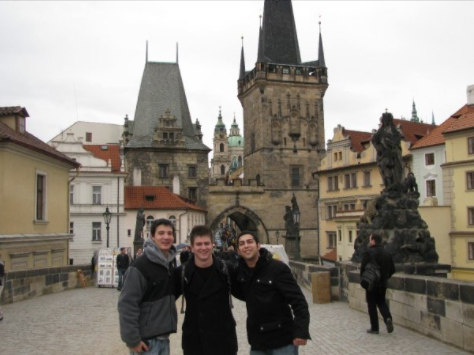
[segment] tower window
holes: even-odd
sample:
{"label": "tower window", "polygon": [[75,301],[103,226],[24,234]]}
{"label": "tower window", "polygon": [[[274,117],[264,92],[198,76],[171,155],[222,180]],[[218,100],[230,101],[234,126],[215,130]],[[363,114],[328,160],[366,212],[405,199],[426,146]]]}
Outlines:
{"label": "tower window", "polygon": [[167,178],[168,176],[168,164],[159,164],[159,178]]}
{"label": "tower window", "polygon": [[220,168],[221,174],[221,175],[225,175],[225,166],[223,165],[222,164]]}
{"label": "tower window", "polygon": [[90,132],[86,132],[86,142],[92,142],[92,133]]}
{"label": "tower window", "polygon": [[222,152],[226,151],[225,150],[224,144],[222,143],[220,143],[220,150],[218,151]]}

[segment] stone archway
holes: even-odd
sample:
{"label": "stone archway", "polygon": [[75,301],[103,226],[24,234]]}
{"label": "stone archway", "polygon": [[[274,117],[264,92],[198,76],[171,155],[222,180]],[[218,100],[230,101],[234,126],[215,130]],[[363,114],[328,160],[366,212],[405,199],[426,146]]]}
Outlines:
{"label": "stone archway", "polygon": [[256,231],[262,244],[269,243],[269,237],[265,226],[259,216],[251,210],[243,206],[232,206],[221,212],[212,222],[210,226],[211,230],[216,230],[219,224],[223,219],[228,218],[232,219],[237,225],[241,231],[246,230]]}

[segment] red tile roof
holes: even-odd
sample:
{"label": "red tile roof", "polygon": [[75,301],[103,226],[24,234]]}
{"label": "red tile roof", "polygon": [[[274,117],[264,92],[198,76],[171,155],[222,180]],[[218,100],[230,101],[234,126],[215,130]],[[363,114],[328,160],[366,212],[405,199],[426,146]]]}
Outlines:
{"label": "red tile roof", "polygon": [[[178,195],[173,193],[165,187],[159,186],[125,186],[125,209],[137,209],[141,207],[145,209],[178,210],[184,210],[189,209],[197,211],[207,212],[205,209],[186,200]],[[153,196],[153,200],[147,198],[147,196]]]}
{"label": "red tile roof", "polygon": [[446,120],[442,124],[436,128],[428,135],[417,142],[411,149],[415,149],[445,144],[445,139],[443,135],[445,133],[449,133],[471,128],[474,128],[474,106],[469,106],[465,105],[457,111]]}
{"label": "red tile roof", "polygon": [[103,160],[107,162],[111,161],[112,171],[117,172],[115,171],[120,171],[121,167],[120,150],[120,146],[117,144],[106,144],[102,145],[83,145],[84,149],[92,153],[95,157]]}
{"label": "red tile roof", "polygon": [[406,141],[410,142],[413,145],[419,140],[427,135],[432,131],[438,126],[430,124],[413,122],[412,121],[397,119],[393,119],[395,126],[399,126],[400,125],[402,133]]}
{"label": "red tile roof", "polygon": [[466,105],[462,108],[455,114],[453,116],[459,118],[453,122],[443,133],[450,133],[474,128],[474,105]]}
{"label": "red tile roof", "polygon": [[[21,133],[11,128],[0,120],[0,143],[13,143],[56,159],[71,165],[71,167],[78,167],[81,165],[55,149],[28,132]],[[0,116],[4,116],[16,114],[20,114],[25,117],[28,117],[28,114],[24,108],[18,107],[0,107]]]}
{"label": "red tile roof", "polygon": [[327,253],[323,256],[321,257],[324,259],[333,261],[337,261],[337,251],[336,249],[332,249],[331,251]]}
{"label": "red tile roof", "polygon": [[354,151],[358,152],[362,152],[364,150],[364,146],[362,145],[362,141],[363,142],[370,139],[373,133],[360,131],[347,130],[343,127],[343,135],[346,137],[350,137],[351,141],[351,146],[353,150]]}

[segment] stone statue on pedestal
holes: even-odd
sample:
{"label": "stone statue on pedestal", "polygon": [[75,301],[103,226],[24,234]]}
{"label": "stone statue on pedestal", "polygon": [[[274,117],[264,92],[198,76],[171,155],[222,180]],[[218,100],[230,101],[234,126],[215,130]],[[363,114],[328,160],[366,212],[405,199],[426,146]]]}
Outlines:
{"label": "stone statue on pedestal", "polygon": [[136,223],[134,239],[135,241],[142,240],[143,238],[143,229],[145,225],[145,218],[143,206],[138,210],[136,218]]}

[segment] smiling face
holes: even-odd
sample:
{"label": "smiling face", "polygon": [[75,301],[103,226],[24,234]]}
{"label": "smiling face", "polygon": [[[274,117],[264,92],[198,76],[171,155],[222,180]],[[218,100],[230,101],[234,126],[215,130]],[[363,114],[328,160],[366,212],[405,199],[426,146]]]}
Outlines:
{"label": "smiling face", "polygon": [[194,255],[196,265],[200,267],[206,267],[212,265],[212,260],[213,244],[210,236],[195,236],[192,244],[191,245],[191,249]]}
{"label": "smiling face", "polygon": [[171,226],[160,224],[156,229],[154,234],[150,237],[152,240],[163,253],[166,257],[170,249],[173,245],[174,240],[173,231]]}
{"label": "smiling face", "polygon": [[238,240],[238,252],[241,257],[245,259],[245,260],[249,266],[255,265],[259,257],[260,244],[256,242],[251,234],[245,234],[240,236]]}

